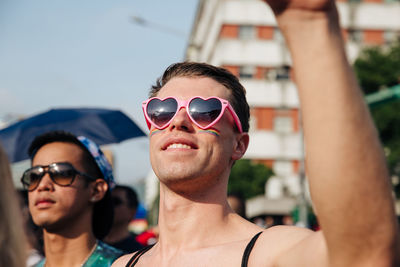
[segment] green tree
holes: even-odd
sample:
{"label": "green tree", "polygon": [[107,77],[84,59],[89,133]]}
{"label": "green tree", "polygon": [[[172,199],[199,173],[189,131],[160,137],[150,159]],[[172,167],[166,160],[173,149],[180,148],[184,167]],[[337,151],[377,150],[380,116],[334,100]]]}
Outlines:
{"label": "green tree", "polygon": [[367,48],[363,50],[357,60],[355,61],[354,66],[359,82],[364,92],[367,94],[373,93],[381,89],[393,86],[399,83],[400,77],[400,40],[388,47],[384,46],[376,46]]}
{"label": "green tree", "polygon": [[273,175],[273,171],[269,168],[262,164],[258,164],[254,163],[247,159],[241,159],[236,162],[232,169],[229,180],[228,187],[228,193],[233,192],[239,192],[247,199],[255,196],[265,194],[265,184],[269,177]]}
{"label": "green tree", "polygon": [[[362,51],[359,58],[355,61],[354,68],[363,91],[367,94],[374,93],[384,88],[393,86],[400,83],[400,40],[394,44],[388,47],[370,47]],[[371,110],[372,115],[380,135],[381,140],[384,146],[389,168],[391,174],[400,178],[400,100],[374,106]],[[400,184],[395,185],[395,191],[400,198]]]}

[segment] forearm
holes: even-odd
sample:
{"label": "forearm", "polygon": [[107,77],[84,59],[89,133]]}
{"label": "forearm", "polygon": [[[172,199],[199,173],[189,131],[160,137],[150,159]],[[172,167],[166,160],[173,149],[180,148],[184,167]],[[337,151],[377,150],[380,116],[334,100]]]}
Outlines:
{"label": "forearm", "polygon": [[397,228],[390,183],[382,150],[376,131],[351,68],[348,63],[346,57],[335,7],[319,11],[308,11],[294,10],[278,17],[278,23],[287,41],[292,56],[295,78],[299,91],[305,139],[307,173],[309,180],[312,197],[331,255],[357,253],[357,258],[363,253],[368,253],[370,257],[374,257],[369,249],[378,255],[381,244],[383,253],[390,250],[389,246],[395,243]]}

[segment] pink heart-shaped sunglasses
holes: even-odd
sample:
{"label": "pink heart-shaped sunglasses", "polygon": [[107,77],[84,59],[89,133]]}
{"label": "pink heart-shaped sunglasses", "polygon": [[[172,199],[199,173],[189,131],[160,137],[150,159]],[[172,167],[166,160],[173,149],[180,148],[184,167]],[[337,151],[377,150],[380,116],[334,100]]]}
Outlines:
{"label": "pink heart-shaped sunglasses", "polygon": [[228,101],[224,99],[215,96],[207,98],[206,99],[199,96],[196,96],[186,101],[179,100],[174,97],[167,97],[163,99],[156,97],[151,98],[143,102],[142,107],[149,130],[152,124],[156,129],[164,129],[169,125],[181,108],[185,108],[188,116],[195,125],[202,129],[206,129],[210,128],[220,120],[226,108],[230,112],[240,133],[243,133],[241,123],[236,113]]}

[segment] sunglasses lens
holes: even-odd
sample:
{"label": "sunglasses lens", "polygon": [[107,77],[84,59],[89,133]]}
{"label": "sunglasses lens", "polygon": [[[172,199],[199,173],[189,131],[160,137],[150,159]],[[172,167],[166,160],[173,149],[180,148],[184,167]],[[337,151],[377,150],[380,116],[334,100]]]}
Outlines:
{"label": "sunglasses lens", "polygon": [[55,183],[62,186],[66,186],[71,184],[76,174],[76,171],[71,165],[67,164],[58,163],[49,166],[49,171],[48,169],[49,174]]}
{"label": "sunglasses lens", "polygon": [[22,179],[22,182],[25,188],[25,189],[32,190],[36,188],[40,181],[43,176],[43,168],[39,167],[36,167],[25,172]]}
{"label": "sunglasses lens", "polygon": [[209,125],[216,120],[221,113],[222,108],[222,104],[221,101],[215,98],[211,98],[207,100],[204,100],[200,98],[195,98],[190,102],[189,107],[189,113],[193,120],[197,123],[203,127],[205,127]]}
{"label": "sunglasses lens", "polygon": [[172,98],[169,98],[164,100],[154,99],[152,100],[148,103],[146,112],[151,121],[157,125],[159,127],[163,127],[172,119],[175,114],[176,113],[178,104],[177,104],[176,100]]}

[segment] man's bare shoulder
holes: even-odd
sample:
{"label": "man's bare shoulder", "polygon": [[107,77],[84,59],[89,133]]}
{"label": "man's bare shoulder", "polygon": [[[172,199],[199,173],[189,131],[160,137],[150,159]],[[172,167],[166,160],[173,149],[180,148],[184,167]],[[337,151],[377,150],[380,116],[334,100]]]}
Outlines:
{"label": "man's bare shoulder", "polygon": [[112,264],[112,267],[122,267],[126,266],[126,265],[130,259],[134,254],[135,253],[130,253],[132,254],[127,254],[120,257]]}
{"label": "man's bare shoulder", "polygon": [[[317,266],[324,266],[326,259],[326,247],[324,238],[321,231],[315,232],[305,228],[293,226],[275,226],[270,228],[269,228],[262,233],[254,248],[249,262],[249,266],[269,266],[269,264],[276,266],[315,266],[310,264],[321,264]],[[315,255],[316,253],[319,253],[316,259]]]}

